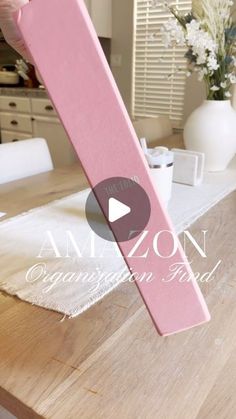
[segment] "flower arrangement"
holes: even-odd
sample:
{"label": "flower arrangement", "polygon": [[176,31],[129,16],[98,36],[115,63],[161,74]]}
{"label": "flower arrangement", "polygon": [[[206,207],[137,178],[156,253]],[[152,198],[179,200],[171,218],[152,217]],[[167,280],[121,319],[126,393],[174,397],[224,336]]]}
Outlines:
{"label": "flower arrangement", "polygon": [[186,46],[187,50],[186,54],[187,64],[187,76],[191,75],[193,71],[197,72],[200,81],[204,80],[207,88],[207,100],[226,100],[231,96],[230,91],[232,84],[236,83],[236,23],[231,12],[233,2],[229,0],[193,0],[192,5],[192,9],[189,13],[184,15],[179,12],[177,8],[165,2],[165,6],[171,12],[172,16],[164,25],[162,29],[162,35],[164,44],[166,48],[175,45]]}

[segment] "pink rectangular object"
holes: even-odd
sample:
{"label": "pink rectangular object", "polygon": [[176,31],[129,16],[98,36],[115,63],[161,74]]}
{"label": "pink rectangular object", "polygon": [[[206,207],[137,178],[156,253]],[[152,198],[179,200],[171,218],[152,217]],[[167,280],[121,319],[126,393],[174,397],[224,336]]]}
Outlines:
{"label": "pink rectangular object", "polygon": [[[177,263],[183,263],[182,272],[189,277],[192,273],[179,241],[174,255],[168,258],[157,257],[153,249],[153,240],[156,233],[164,230],[173,231],[168,215],[158,197],[149,174],[148,168],[139,146],[136,135],[105,57],[83,0],[33,0],[17,13],[16,18],[19,29],[71,141],[78,155],[91,186],[95,187],[99,182],[112,177],[138,178],[140,184],[148,194],[151,204],[151,215],[146,229],[148,234],[145,240],[145,249],[149,249],[146,258],[128,256],[137,239],[118,243],[120,249],[130,271],[140,273],[145,271],[155,273],[155,280],[151,282],[136,282],[148,310],[160,335],[168,335],[185,330],[208,321],[210,317],[206,304],[196,281],[181,282],[174,280],[167,283],[162,280],[170,273],[170,267]],[[159,242],[161,253],[166,254],[169,246],[168,239]]]}

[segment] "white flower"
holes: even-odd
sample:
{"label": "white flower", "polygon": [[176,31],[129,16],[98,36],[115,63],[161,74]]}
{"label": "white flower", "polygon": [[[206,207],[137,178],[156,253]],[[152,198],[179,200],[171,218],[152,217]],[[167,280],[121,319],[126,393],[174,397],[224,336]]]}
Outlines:
{"label": "white flower", "polygon": [[162,29],[161,28],[163,42],[166,48],[167,47],[171,46],[174,42],[175,43],[181,46],[185,46],[186,42],[185,41],[185,35],[183,29],[179,24],[176,19],[169,19],[164,25]]}
{"label": "white flower", "polygon": [[229,80],[231,84],[235,84],[236,82],[236,77],[235,73],[231,73],[227,74],[227,72],[225,75],[225,79],[228,79]]}
{"label": "white flower", "polygon": [[214,85],[214,86],[211,87],[210,90],[216,92],[214,91],[219,91],[220,89],[220,87]]}
{"label": "white flower", "polygon": [[228,88],[227,87],[227,82],[221,82],[220,86],[224,89]]}
{"label": "white flower", "polygon": [[232,96],[230,92],[226,92],[225,95],[226,97],[230,98]]}
{"label": "white flower", "polygon": [[197,64],[202,65],[208,63],[209,69],[211,71],[213,71],[219,67],[216,60],[216,56],[217,46],[211,37],[209,33],[202,29],[199,22],[197,20],[193,19],[190,23],[186,25],[187,32],[186,36],[187,44],[191,49],[193,53],[196,57]]}
{"label": "white flower", "polygon": [[172,40],[171,36],[169,32],[166,32],[162,31],[162,42],[165,48],[169,48],[172,44]]}
{"label": "white flower", "polygon": [[[166,10],[170,11],[169,10],[170,5],[168,1],[164,0],[161,5],[163,10],[167,11]],[[160,1],[161,0],[153,0],[153,3],[156,4],[156,7],[159,5]]]}
{"label": "white flower", "polygon": [[161,0],[150,0],[150,4],[151,8],[155,8],[159,6],[161,2],[161,5],[162,9],[166,11],[167,9],[169,12],[169,8],[170,6],[169,1],[165,0],[159,1]]}
{"label": "white flower", "polygon": [[229,9],[227,10],[223,10],[219,11],[219,15],[221,19],[228,20],[230,17],[230,11]]}
{"label": "white flower", "polygon": [[201,51],[203,51],[207,50],[210,52],[216,52],[217,48],[216,44],[215,43],[209,34],[209,33],[204,30],[200,27],[200,22],[196,21],[197,20],[193,20],[188,24],[186,25],[187,31],[187,37],[186,37],[189,44],[191,46]]}
{"label": "white flower", "polygon": [[226,26],[230,23],[230,18],[231,6],[233,2],[228,0],[192,0],[192,9],[194,14],[198,20],[202,22],[205,29],[211,36],[213,40],[218,46],[218,50],[222,53],[224,53],[225,43],[225,37],[224,37]]}
{"label": "white flower", "polygon": [[208,56],[207,61],[207,66],[210,71],[215,71],[219,68],[219,64],[218,63],[215,55],[212,54]]}
{"label": "white flower", "polygon": [[236,67],[236,57],[234,56],[232,56],[232,58],[233,66]]}
{"label": "white flower", "polygon": [[229,75],[229,79],[231,84],[235,84],[236,82],[236,75],[232,73],[230,74]]}
{"label": "white flower", "polygon": [[149,40],[152,42],[156,40],[157,38],[157,34],[156,33],[152,33],[149,37]]}
{"label": "white flower", "polygon": [[[194,18],[187,21],[190,23],[180,24],[179,20],[185,16],[181,13],[176,11],[177,17],[175,14],[175,7],[166,5],[169,10],[175,17],[168,20],[162,29],[162,37],[166,48],[177,45],[188,47],[186,57],[187,57],[189,66],[183,70],[188,78],[192,72],[197,72],[199,81],[205,80],[209,88],[212,92],[216,92],[222,89],[226,97],[230,97],[227,91],[230,84],[236,84],[236,57],[233,50],[232,54],[227,53],[225,30],[231,27],[233,20],[230,16],[230,8],[235,3],[231,0],[192,0],[192,9]],[[219,75],[215,73],[220,67],[223,62],[225,55],[226,57],[224,69],[222,64],[222,74],[221,83],[217,81]],[[149,1],[157,4],[159,0],[151,0]],[[224,74],[227,70],[228,74]]]}

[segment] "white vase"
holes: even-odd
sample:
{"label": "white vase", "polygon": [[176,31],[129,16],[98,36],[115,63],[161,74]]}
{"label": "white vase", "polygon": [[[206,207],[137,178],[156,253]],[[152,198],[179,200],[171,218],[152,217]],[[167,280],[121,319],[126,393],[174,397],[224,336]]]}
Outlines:
{"label": "white vase", "polygon": [[201,106],[192,113],[186,123],[184,130],[184,142],[187,149],[204,153],[205,154],[206,162],[205,169],[208,171],[224,171],[236,153],[236,113],[231,104],[230,100],[221,101],[205,100]]}

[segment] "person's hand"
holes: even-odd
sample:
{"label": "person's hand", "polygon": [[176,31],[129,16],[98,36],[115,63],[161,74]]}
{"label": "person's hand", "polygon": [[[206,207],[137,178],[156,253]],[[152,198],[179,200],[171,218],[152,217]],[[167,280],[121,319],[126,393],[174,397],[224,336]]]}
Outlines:
{"label": "person's hand", "polygon": [[20,8],[25,4],[29,3],[29,0],[0,0],[0,26],[6,41],[24,58],[29,61],[31,61],[31,59],[23,40],[19,32],[12,16],[12,13]]}

